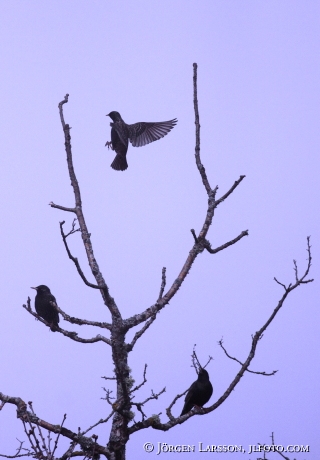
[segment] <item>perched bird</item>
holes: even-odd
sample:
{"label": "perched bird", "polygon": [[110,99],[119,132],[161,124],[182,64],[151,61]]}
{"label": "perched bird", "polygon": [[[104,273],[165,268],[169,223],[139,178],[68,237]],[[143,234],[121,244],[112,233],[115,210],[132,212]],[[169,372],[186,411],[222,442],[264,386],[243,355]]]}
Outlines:
{"label": "perched bird", "polygon": [[191,385],[187,394],[185,398],[185,403],[182,411],[180,416],[187,414],[195,405],[201,407],[208,402],[211,397],[213,392],[213,388],[211,383],[209,379],[209,374],[204,368],[200,368],[197,380]]}
{"label": "perched bird", "polygon": [[123,171],[127,169],[128,167],[126,156],[128,148],[128,142],[130,141],[134,147],[140,147],[164,137],[177,123],[177,119],[161,122],[140,122],[129,125],[124,122],[120,114],[120,113],[113,111],[107,115],[112,119],[113,123],[110,123],[111,128],[111,142],[106,142],[105,146],[111,147],[117,154],[111,165],[112,169]]}
{"label": "perched bird", "polygon": [[50,324],[51,331],[55,332],[59,322],[59,315],[57,311],[52,304],[53,301],[56,305],[56,299],[51,293],[49,288],[45,285],[40,285],[37,287],[32,287],[33,290],[34,288],[37,292],[35,299],[35,309],[38,315]]}

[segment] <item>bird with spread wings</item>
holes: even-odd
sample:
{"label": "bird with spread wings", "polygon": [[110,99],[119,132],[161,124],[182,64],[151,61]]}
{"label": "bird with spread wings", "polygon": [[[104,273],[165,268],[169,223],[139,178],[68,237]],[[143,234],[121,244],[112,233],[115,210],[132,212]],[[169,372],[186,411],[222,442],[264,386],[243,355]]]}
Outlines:
{"label": "bird with spread wings", "polygon": [[134,147],[140,147],[152,142],[158,140],[168,134],[177,123],[177,119],[161,122],[140,122],[130,125],[125,123],[119,112],[113,111],[107,115],[114,121],[110,123],[111,129],[111,141],[104,144],[116,152],[116,156],[111,165],[114,170],[123,171],[127,169],[128,165],[126,157],[128,148],[129,140]]}

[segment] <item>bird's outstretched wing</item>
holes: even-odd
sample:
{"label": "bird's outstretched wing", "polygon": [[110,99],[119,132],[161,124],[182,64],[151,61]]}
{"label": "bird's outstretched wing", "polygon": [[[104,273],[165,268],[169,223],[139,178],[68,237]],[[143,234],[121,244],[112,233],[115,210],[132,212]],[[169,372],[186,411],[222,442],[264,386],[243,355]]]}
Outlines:
{"label": "bird's outstretched wing", "polygon": [[161,122],[139,122],[131,125],[127,125],[129,133],[129,137],[130,141],[134,147],[138,147],[143,146],[154,141],[158,140],[168,134],[171,130],[177,123],[177,119]]}

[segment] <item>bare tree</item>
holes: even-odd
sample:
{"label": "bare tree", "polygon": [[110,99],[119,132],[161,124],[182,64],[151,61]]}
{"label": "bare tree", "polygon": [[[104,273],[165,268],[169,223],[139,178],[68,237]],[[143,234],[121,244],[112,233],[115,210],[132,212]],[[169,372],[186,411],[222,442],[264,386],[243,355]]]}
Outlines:
{"label": "bare tree", "polygon": [[[74,341],[85,343],[102,342],[111,347],[114,366],[114,376],[104,378],[116,380],[116,395],[113,399],[109,390],[105,388],[105,398],[110,405],[110,414],[105,418],[99,420],[85,430],[72,431],[64,426],[65,416],[60,426],[46,421],[35,414],[31,401],[27,404],[19,397],[8,396],[0,392],[1,410],[6,403],[17,405],[17,416],[21,421],[30,444],[26,449],[20,440],[16,453],[12,455],[1,455],[7,458],[14,458],[25,456],[49,460],[57,458],[56,451],[60,437],[68,438],[71,442],[70,447],[59,457],[64,460],[72,457],[97,458],[101,455],[110,460],[125,460],[126,444],[131,434],[150,427],[157,430],[166,431],[196,415],[205,415],[217,409],[229,396],[241,379],[246,371],[272,377],[276,372],[253,371],[249,367],[255,355],[257,346],[264,333],[283,305],[288,295],[299,286],[314,280],[307,279],[311,265],[311,249],[309,236],[307,240],[307,266],[303,274],[299,276],[297,265],[294,260],[295,280],[287,286],[275,279],[284,291],[272,313],[259,330],[253,334],[251,346],[244,362],[230,355],[221,340],[219,344],[227,357],[239,363],[240,368],[221,397],[208,408],[195,408],[190,412],[182,416],[173,416],[172,409],[175,404],[186,392],[175,396],[166,410],[167,419],[162,421],[159,415],[147,415],[145,407],[150,400],[159,398],[165,389],[151,395],[143,401],[137,402],[135,398],[138,391],[147,381],[146,375],[147,365],[144,370],[142,382],[135,386],[128,363],[130,354],[138,341],[156,319],[158,313],[167,306],[182,285],[197,257],[205,250],[214,255],[234,244],[249,234],[247,229],[233,239],[215,248],[212,247],[207,237],[214,215],[215,209],[231,195],[246,176],[240,176],[225,194],[217,198],[218,186],[212,188],[200,157],[200,126],[197,95],[197,64],[193,64],[193,80],[195,123],[195,156],[196,164],[208,197],[208,204],[202,227],[198,234],[191,229],[194,241],[183,265],[172,285],[166,290],[166,269],[162,268],[162,274],[159,294],[155,303],[144,310],[128,318],[123,318],[100,269],[96,258],[84,215],[79,184],[77,180],[73,164],[71,144],[70,126],[65,122],[63,109],[68,100],[68,93],[59,104],[59,112],[64,135],[68,169],[75,200],[75,206],[70,208],[50,202],[52,207],[75,215],[70,231],[66,233],[64,229],[65,222],[60,222],[60,231],[68,256],[74,264],[82,280],[87,286],[100,291],[104,303],[110,313],[110,322],[98,322],[72,317],[55,305],[58,311],[67,323],[93,326],[100,329],[102,333],[88,339],[82,338],[75,332],[58,327],[56,331]],[[87,257],[95,283],[88,281],[81,268],[77,258],[73,256],[69,248],[67,238],[77,232],[80,232]],[[109,421],[111,425],[109,440],[106,446],[97,442],[97,436],[89,434],[96,427]],[[47,327],[51,326],[33,311],[29,297],[26,305],[22,306]],[[125,340],[129,330],[140,325],[131,342]],[[133,410],[138,411],[140,420],[135,420]],[[47,435],[43,435],[43,429],[47,430]]]}

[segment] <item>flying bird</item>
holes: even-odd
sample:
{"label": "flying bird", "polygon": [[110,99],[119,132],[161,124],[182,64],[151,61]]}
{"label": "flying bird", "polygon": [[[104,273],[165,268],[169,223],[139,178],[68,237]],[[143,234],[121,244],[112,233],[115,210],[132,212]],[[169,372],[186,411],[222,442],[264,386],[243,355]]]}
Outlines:
{"label": "flying bird", "polygon": [[180,416],[187,414],[193,407],[193,406],[197,406],[201,407],[208,402],[211,397],[213,392],[213,388],[211,383],[209,379],[209,374],[204,368],[200,368],[197,380],[191,385],[185,398],[185,403],[182,411]]}
{"label": "flying bird", "polygon": [[128,166],[126,158],[129,140],[134,147],[140,147],[152,142],[158,140],[168,134],[177,123],[177,119],[161,122],[140,122],[130,125],[125,123],[119,112],[113,111],[107,115],[114,121],[110,123],[111,129],[111,142],[106,142],[105,146],[111,147],[117,154],[112,163],[111,167],[116,170],[121,171],[127,170]]}
{"label": "flying bird", "polygon": [[51,293],[49,288],[45,285],[40,285],[37,287],[32,287],[33,290],[34,288],[37,292],[35,299],[35,309],[38,315],[50,324],[50,329],[54,332],[57,330],[59,321],[59,315],[57,311],[52,303],[56,304],[56,299]]}

